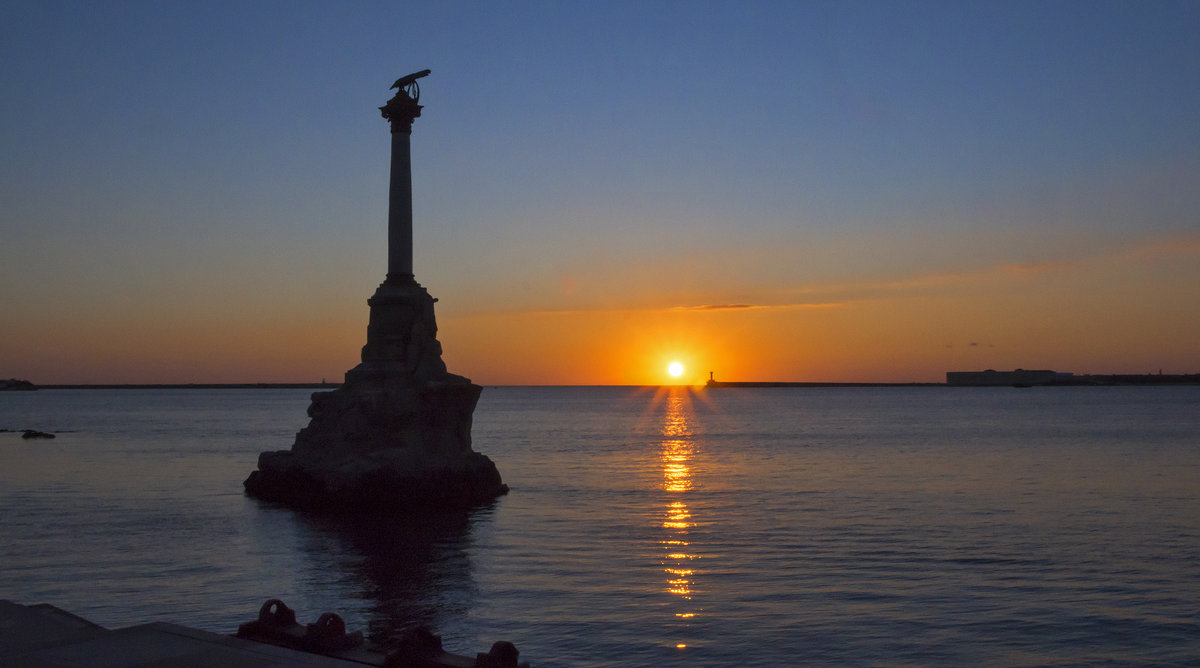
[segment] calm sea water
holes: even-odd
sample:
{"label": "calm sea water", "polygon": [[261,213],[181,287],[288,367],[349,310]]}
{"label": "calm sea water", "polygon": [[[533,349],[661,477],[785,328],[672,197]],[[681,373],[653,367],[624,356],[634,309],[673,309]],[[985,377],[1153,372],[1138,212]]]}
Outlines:
{"label": "calm sea water", "polygon": [[687,390],[486,387],[475,417],[474,446],[494,459],[513,491],[487,509],[436,519],[339,520],[306,516],[243,497],[241,484],[263,449],[286,449],[307,419],[308,390],[47,391],[0,394],[0,428],[60,431],[53,441],[24,441],[15,433],[0,433],[0,597],[24,603],[50,602],[112,628],[161,619],[230,634],[270,596],[286,600],[306,623],[328,610],[379,636],[413,621],[427,624],[453,652],[472,653],[508,638],[537,666],[910,664],[987,665],[1200,664],[1200,388],[856,388]]}

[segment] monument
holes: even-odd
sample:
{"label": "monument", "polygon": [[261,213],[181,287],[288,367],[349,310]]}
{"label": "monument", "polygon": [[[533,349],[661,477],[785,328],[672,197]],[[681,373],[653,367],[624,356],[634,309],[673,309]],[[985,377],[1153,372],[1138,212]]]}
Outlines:
{"label": "monument", "polygon": [[434,313],[435,300],[413,277],[413,262],[410,139],[412,123],[421,114],[418,80],[431,72],[426,69],[395,81],[396,95],[379,110],[392,127],[388,225],[388,271],[385,279],[368,301],[370,317],[360,364],[346,372],[344,384],[336,390],[314,393],[308,411],[310,424],[299,431],[291,450],[262,452],[257,467],[244,482],[247,495],[311,511],[399,511],[422,508],[467,507],[484,503],[508,491],[491,459],[471,448],[472,415],[482,389],[464,377],[449,373],[442,359]]}

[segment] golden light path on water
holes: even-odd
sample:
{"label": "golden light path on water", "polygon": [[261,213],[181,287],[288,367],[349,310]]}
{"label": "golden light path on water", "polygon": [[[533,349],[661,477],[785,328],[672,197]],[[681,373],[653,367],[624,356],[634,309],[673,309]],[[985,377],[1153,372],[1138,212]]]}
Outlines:
{"label": "golden light path on water", "polygon": [[[660,453],[660,460],[663,476],[663,488],[669,497],[661,527],[668,531],[662,542],[665,554],[662,562],[666,577],[666,591],[676,598],[675,616],[681,619],[691,619],[702,611],[693,599],[696,589],[694,562],[700,558],[691,543],[690,531],[696,524],[687,505],[687,495],[694,485],[692,468],[695,451],[695,440],[689,420],[691,409],[688,388],[673,388],[666,394]],[[682,650],[687,644],[680,643],[675,646]]]}

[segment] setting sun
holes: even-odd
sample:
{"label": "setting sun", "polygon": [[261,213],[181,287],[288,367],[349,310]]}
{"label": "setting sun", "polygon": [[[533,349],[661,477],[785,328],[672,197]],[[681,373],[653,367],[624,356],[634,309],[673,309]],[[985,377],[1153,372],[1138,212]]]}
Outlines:
{"label": "setting sun", "polygon": [[675,361],[677,362],[672,362],[668,365],[667,370],[668,374],[673,377],[677,378],[681,376],[684,372],[684,367],[682,363]]}

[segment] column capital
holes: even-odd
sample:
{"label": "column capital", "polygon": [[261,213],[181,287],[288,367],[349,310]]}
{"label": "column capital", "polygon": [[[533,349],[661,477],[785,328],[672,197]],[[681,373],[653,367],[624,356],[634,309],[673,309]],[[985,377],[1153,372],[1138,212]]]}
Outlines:
{"label": "column capital", "polygon": [[430,70],[426,69],[397,79],[391,88],[397,90],[397,94],[380,109],[382,116],[391,123],[391,130],[393,134],[411,134],[411,126],[414,119],[420,116],[422,105],[418,104],[420,93],[418,79],[430,75]]}
{"label": "column capital", "polygon": [[420,116],[423,105],[420,105],[403,90],[399,90],[396,95],[383,106],[379,108],[381,112],[382,117],[390,122],[392,133],[399,133],[410,134],[413,121]]}

